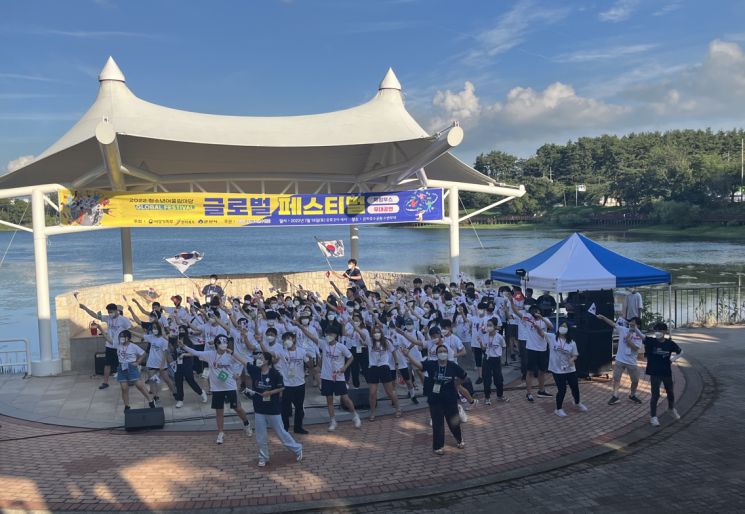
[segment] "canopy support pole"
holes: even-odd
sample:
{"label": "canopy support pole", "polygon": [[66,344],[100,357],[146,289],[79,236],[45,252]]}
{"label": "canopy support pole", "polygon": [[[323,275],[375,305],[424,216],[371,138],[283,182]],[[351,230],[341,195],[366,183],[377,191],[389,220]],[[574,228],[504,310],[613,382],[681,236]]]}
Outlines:
{"label": "canopy support pole", "polygon": [[133,282],[133,277],[132,248],[131,241],[131,227],[125,227],[120,229],[121,233],[122,266],[123,274],[123,282]]}
{"label": "canopy support pole", "polygon": [[449,189],[448,203],[449,201],[449,216],[452,221],[449,226],[450,276],[450,282],[455,281],[459,273],[459,225],[458,221],[459,211],[459,195],[457,186],[451,186]]}
{"label": "canopy support pole", "polygon": [[34,189],[31,194],[34,253],[38,326],[40,353],[40,361],[32,361],[28,367],[33,376],[47,376],[60,374],[62,370],[62,364],[60,359],[53,359],[50,300],[47,253],[47,237],[44,232],[45,226],[45,208],[44,193],[38,189]]}
{"label": "canopy support pole", "polygon": [[349,226],[350,234],[350,244],[351,258],[359,262],[359,229],[358,225],[354,224]]}

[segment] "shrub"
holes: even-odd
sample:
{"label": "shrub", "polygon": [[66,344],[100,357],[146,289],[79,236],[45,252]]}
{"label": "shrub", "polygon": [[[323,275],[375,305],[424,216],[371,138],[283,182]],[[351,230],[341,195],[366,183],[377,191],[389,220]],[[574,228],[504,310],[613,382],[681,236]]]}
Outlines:
{"label": "shrub", "polygon": [[660,201],[653,204],[651,217],[659,221],[664,224],[669,224],[681,229],[698,226],[702,221],[701,207],[687,202],[667,201],[668,202]]}

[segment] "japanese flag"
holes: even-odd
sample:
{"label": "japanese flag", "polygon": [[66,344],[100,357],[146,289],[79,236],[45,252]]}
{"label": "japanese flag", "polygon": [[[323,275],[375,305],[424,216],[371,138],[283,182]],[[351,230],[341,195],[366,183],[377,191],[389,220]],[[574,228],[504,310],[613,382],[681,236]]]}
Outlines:
{"label": "japanese flag", "polygon": [[589,307],[588,312],[589,313],[593,315],[596,315],[596,307],[594,303]]}

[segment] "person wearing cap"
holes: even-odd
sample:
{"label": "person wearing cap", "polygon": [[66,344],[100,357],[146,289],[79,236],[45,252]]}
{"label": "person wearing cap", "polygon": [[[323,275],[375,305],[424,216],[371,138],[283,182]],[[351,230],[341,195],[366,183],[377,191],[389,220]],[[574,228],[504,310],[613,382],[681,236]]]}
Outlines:
{"label": "person wearing cap", "polygon": [[173,307],[164,307],[161,309],[169,315],[176,314],[179,318],[184,319],[188,319],[188,313],[187,309],[183,305],[183,300],[181,295],[175,295],[170,298],[174,305]]}
{"label": "person wearing cap", "polygon": [[683,351],[671,338],[667,337],[668,327],[666,323],[660,322],[654,325],[654,337],[647,336],[644,340],[645,354],[647,361],[646,374],[650,376],[651,395],[650,406],[651,419],[650,424],[656,427],[660,426],[657,414],[657,406],[660,396],[660,384],[664,384],[668,405],[668,410],[675,421],[681,418],[675,407],[674,398],[674,384],[672,374],[671,363],[676,361],[681,355]]}
{"label": "person wearing cap", "polygon": [[317,344],[323,357],[321,375],[322,382],[321,387],[321,395],[326,397],[328,410],[331,422],[327,431],[334,432],[337,427],[333,399],[334,395],[339,397],[353,415],[353,421],[356,428],[360,428],[361,422],[359,415],[355,410],[353,402],[349,399],[344,374],[345,370],[352,364],[354,358],[349,349],[338,341],[342,334],[342,329],[339,325],[329,324],[325,329],[323,341],[315,336],[302,325],[297,325],[310,340]]}
{"label": "person wearing cap", "polygon": [[466,372],[455,363],[449,359],[449,351],[445,345],[439,344],[436,350],[436,360],[428,360],[420,362],[408,349],[403,350],[413,367],[426,372],[427,376],[425,388],[428,393],[428,402],[433,431],[433,443],[432,447],[435,454],[440,456],[444,454],[445,436],[444,425],[447,424],[457,443],[457,447],[462,450],[465,446],[460,428],[461,420],[459,414],[458,389],[467,377]]}
{"label": "person wearing cap", "polygon": [[100,313],[95,313],[83,304],[79,302],[79,308],[87,312],[90,316],[107,324],[106,354],[104,372],[104,379],[99,389],[104,389],[109,387],[108,382],[112,367],[116,370],[119,365],[119,360],[114,343],[119,340],[119,333],[132,327],[132,322],[121,314],[121,310],[116,304],[111,303],[106,306],[107,315],[100,316]]}

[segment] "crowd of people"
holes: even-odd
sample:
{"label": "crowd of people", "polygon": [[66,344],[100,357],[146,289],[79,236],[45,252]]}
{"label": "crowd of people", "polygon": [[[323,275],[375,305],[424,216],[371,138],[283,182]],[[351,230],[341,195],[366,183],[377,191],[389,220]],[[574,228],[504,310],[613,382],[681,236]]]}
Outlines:
{"label": "crowd of people", "polygon": [[[377,282],[369,287],[353,258],[347,271],[336,276],[348,282],[344,291],[331,281],[334,292],[325,296],[298,288],[266,296],[259,290],[240,296],[226,296],[217,276],[185,303],[181,295],[171,297],[172,307],[152,300],[133,302],[145,322],[130,304],[125,318],[123,305],[108,304],[104,316],[81,303],[80,308],[107,325],[99,328],[106,340],[106,365],[101,389],[106,389],[113,371],[120,386],[125,411],[130,410],[129,391],[133,385],[154,409],[159,401],[158,384],[165,384],[176,400],[176,409],[184,406],[184,380],[204,404],[210,395],[218,427],[217,444],[225,442],[224,411],[226,404],[241,418],[248,438],[256,431],[260,467],[268,462],[267,428],[272,428],[282,443],[301,460],[302,447],[289,432],[291,422],[295,436],[309,433],[303,426],[306,387],[318,387],[327,402],[330,432],[337,430],[334,396],[348,409],[357,428],[363,423],[348,393],[365,383],[369,389],[369,421],[375,421],[378,395],[384,393],[395,408],[395,417],[403,416],[402,401],[395,393],[396,381],[406,385],[406,401],[419,405],[419,390],[429,406],[435,454],[443,455],[446,423],[461,449],[465,444],[460,425],[478,402],[466,366],[477,371],[476,385],[484,384],[484,405],[491,405],[493,391],[497,402],[510,402],[504,391],[503,366],[519,364],[527,402],[534,403],[533,378],[537,378],[536,398],[554,398],[556,416],[567,417],[563,405],[568,385],[577,411],[588,411],[581,402],[576,367],[578,352],[571,321],[562,321],[556,328],[549,318],[558,305],[547,291],[535,299],[532,290],[514,286],[494,287],[492,281],[447,283],[434,274],[432,284],[416,277],[410,285],[402,281],[395,289],[385,289]],[[638,315],[616,321],[597,315],[619,331],[619,345],[613,373],[614,385],[610,406],[619,403],[621,378],[627,372],[631,381],[630,402],[641,403],[636,394],[639,378],[636,355],[644,345],[652,388],[651,424],[659,426],[656,410],[661,383],[666,389],[670,412],[677,420],[670,363],[680,357],[681,349],[667,336],[665,323],[656,324],[654,337],[644,336]],[[251,399],[255,416],[253,428],[241,404],[241,397]],[[546,373],[551,372],[557,388],[555,396],[546,389]],[[146,351],[132,341],[135,336],[148,345]],[[560,305],[571,309],[571,301],[560,298]],[[140,369],[144,362],[148,376],[144,381]],[[207,380],[203,388],[195,378],[199,376]]]}

